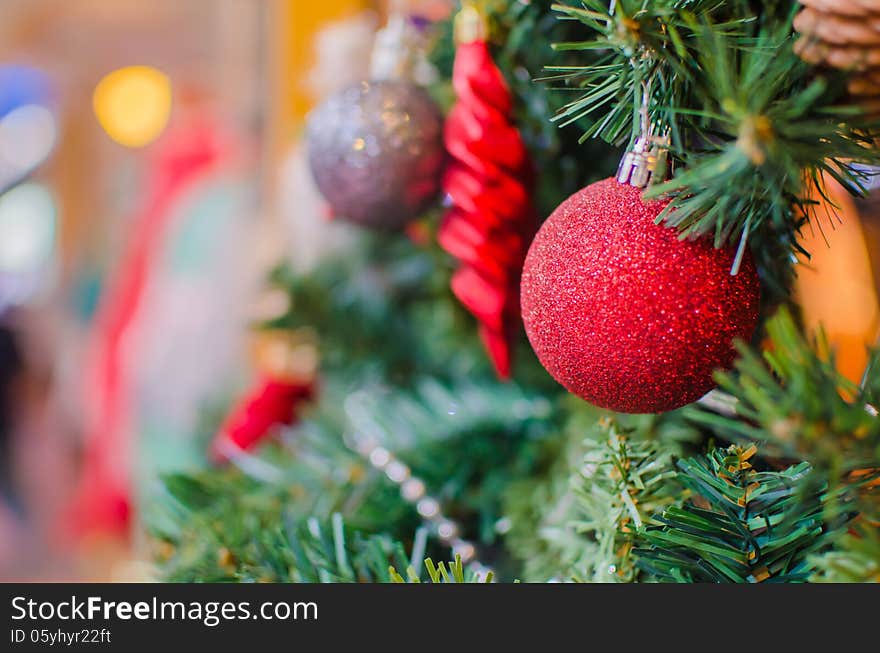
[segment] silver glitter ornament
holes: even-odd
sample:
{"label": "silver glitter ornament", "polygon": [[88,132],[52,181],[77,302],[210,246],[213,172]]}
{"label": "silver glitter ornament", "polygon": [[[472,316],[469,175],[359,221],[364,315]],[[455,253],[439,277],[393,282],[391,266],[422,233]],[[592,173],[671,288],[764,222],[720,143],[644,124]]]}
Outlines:
{"label": "silver glitter ornament", "polygon": [[411,82],[398,79],[359,83],[334,94],[317,107],[309,117],[307,132],[309,164],[318,188],[336,215],[361,225],[381,229],[399,228],[423,211],[437,195],[444,154],[442,139],[442,119],[437,107],[425,91]]}

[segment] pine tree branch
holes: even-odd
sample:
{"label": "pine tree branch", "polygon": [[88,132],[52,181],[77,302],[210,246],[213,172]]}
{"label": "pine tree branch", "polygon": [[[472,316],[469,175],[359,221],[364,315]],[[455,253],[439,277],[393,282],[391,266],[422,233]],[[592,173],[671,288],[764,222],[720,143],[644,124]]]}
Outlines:
{"label": "pine tree branch", "polygon": [[852,194],[863,194],[866,178],[853,164],[880,165],[880,150],[873,145],[880,121],[845,103],[846,73],[816,69],[802,62],[793,50],[792,18],[799,5],[793,0],[757,4],[743,0],[725,2],[662,0],[646,3],[634,0],[617,0],[611,13],[606,2],[587,0],[579,6],[555,5],[563,18],[583,25],[584,38],[556,45],[559,52],[581,52],[586,59],[580,66],[548,67],[550,79],[582,90],[581,95],[564,106],[555,117],[558,122],[587,121],[583,138],[600,138],[619,146],[633,142],[643,127],[640,112],[644,90],[648,89],[647,122],[657,132],[669,131],[674,177],[650,190],[650,195],[669,195],[673,200],[661,218],[686,236],[712,236],[716,245],[751,246],[772,301],[786,300],[792,279],[792,252],[802,252],[797,240],[798,229],[814,214],[815,196],[824,194],[824,178],[834,178]]}
{"label": "pine tree branch", "polygon": [[787,309],[782,309],[766,325],[770,344],[762,355],[742,343],[738,347],[740,356],[733,372],[717,374],[719,386],[736,400],[736,415],[723,415],[698,407],[688,410],[687,419],[710,428],[724,437],[742,441],[758,439],[762,441],[762,450],[771,457],[808,460],[817,469],[832,471],[839,480],[852,473],[880,467],[880,420],[871,408],[880,401],[880,350],[871,348],[863,384],[852,384],[837,371],[833,354],[821,332],[814,340],[804,336]]}
{"label": "pine tree branch", "polygon": [[732,446],[726,449],[715,449],[709,456],[678,461],[678,480],[695,494],[695,499],[681,505],[668,508],[640,533],[639,545],[633,552],[638,566],[660,580],[675,582],[795,582],[807,580],[812,572],[806,557],[823,543],[822,505],[824,490],[811,482],[809,465],[802,463],[781,471],[757,471],[751,463],[758,448]]}
{"label": "pine tree branch", "polygon": [[[558,477],[551,473],[546,486],[523,486],[523,498],[514,490],[509,502],[514,529],[511,544],[525,563],[525,579],[545,581],[550,578],[583,582],[633,582],[641,579],[639,572],[634,566],[630,553],[635,534],[653,513],[682,498],[682,488],[670,479],[675,475],[670,456],[678,447],[658,441],[634,440],[612,420],[604,418],[596,424],[586,438],[581,437],[574,451],[564,456],[573,460]],[[523,500],[531,497],[536,523],[531,523],[530,511],[524,511]],[[562,483],[563,487],[554,490],[553,483]]]}
{"label": "pine tree branch", "polygon": [[719,384],[735,401],[735,411],[719,413],[703,406],[686,410],[687,420],[710,428],[720,436],[740,442],[759,440],[764,452],[777,459],[804,459],[814,467],[814,474],[828,485],[830,499],[824,507],[826,522],[840,521],[853,513],[859,514],[851,534],[840,529],[833,535],[832,550],[811,556],[811,562],[819,569],[814,580],[828,580],[861,575],[865,579],[877,579],[871,559],[880,561],[880,498],[876,492],[880,480],[880,421],[874,408],[880,399],[879,350],[872,347],[863,382],[856,386],[837,372],[833,353],[821,332],[813,339],[804,336],[787,310],[782,310],[766,324],[770,343],[763,356],[741,344],[735,371],[718,375]]}
{"label": "pine tree branch", "polygon": [[[435,584],[442,583],[493,583],[494,575],[491,571],[481,577],[476,571],[466,575],[460,554],[455,556],[455,560],[447,564],[442,561],[436,566],[431,558],[425,559],[424,564],[431,582]],[[423,582],[413,566],[409,566],[406,570],[406,580],[392,566],[389,570],[389,574],[393,583],[418,583]]]}

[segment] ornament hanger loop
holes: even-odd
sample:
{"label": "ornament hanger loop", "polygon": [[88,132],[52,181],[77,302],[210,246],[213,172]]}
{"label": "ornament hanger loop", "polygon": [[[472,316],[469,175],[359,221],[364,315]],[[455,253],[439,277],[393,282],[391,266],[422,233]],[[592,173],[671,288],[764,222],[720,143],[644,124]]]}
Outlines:
{"label": "ornament hanger loop", "polygon": [[465,44],[477,41],[484,41],[488,39],[488,24],[484,12],[480,10],[475,0],[463,0],[461,8],[457,14],[454,21],[454,39],[457,44]]}
{"label": "ornament hanger loop", "polygon": [[616,179],[621,183],[645,189],[657,179],[664,180],[666,173],[667,152],[670,144],[668,129],[660,129],[661,133],[657,134],[657,125],[651,121],[649,109],[652,92],[653,75],[640,81],[642,95],[639,110],[639,132],[634,144],[621,160]]}
{"label": "ornament hanger loop", "polygon": [[409,19],[404,9],[404,3],[400,0],[393,0],[389,4],[389,15],[385,26],[376,33],[370,64],[370,79],[375,80],[381,80],[405,78],[412,77],[413,71],[417,64],[417,53],[420,35]]}
{"label": "ornament hanger loop", "polygon": [[651,84],[654,78],[650,78],[646,80],[641,80],[642,97],[641,104],[639,111],[640,125],[640,134],[645,136],[650,139],[652,135],[652,126],[650,122],[649,109],[649,105],[651,93]]}

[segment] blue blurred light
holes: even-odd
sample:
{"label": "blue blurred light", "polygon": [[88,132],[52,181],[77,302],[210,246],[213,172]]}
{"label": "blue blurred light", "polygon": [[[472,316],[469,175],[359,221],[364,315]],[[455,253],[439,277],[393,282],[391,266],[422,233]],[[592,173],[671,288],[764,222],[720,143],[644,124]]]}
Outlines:
{"label": "blue blurred light", "polygon": [[4,192],[25,178],[48,158],[56,142],[58,128],[52,109],[54,103],[52,85],[48,75],[39,69],[23,65],[3,64],[0,68],[0,193]]}
{"label": "blue blurred light", "polygon": [[24,105],[35,105],[50,106],[53,102],[54,95],[51,81],[48,75],[39,69],[29,66],[17,64],[0,64],[0,118],[12,111]]}

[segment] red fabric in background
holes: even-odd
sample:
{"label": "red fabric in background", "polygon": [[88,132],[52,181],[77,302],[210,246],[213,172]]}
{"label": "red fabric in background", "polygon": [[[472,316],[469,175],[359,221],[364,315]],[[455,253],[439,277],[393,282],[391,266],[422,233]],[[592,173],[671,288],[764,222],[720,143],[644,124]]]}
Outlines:
{"label": "red fabric in background", "polygon": [[226,149],[222,146],[214,123],[204,115],[192,118],[162,138],[152,160],[143,207],[134,219],[126,248],[102,298],[96,318],[91,348],[86,362],[85,399],[87,414],[85,449],[80,483],[62,527],[64,532],[79,536],[95,533],[128,536],[132,513],[132,464],[135,451],[127,392],[127,373],[124,358],[124,341],[128,329],[134,322],[157,255],[175,213],[172,209],[179,197],[216,167]]}

